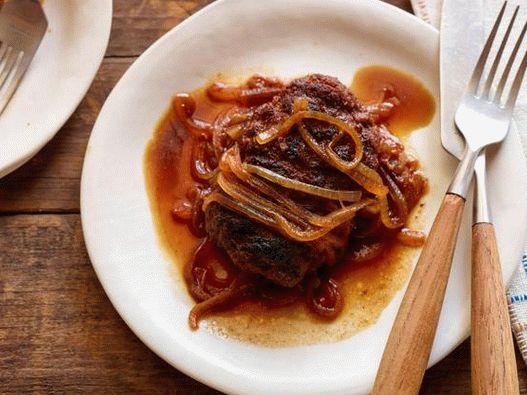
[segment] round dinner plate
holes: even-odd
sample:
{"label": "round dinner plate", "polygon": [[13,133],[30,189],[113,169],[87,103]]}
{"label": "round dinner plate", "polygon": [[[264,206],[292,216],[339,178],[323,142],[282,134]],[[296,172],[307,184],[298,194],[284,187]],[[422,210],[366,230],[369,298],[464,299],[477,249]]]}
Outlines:
{"label": "round dinner plate", "polygon": [[[193,16],[160,39],[133,64],[112,92],[99,116],[88,144],[81,185],[81,213],[86,245],[95,270],[110,299],[122,317],[144,343],[176,368],[202,382],[227,393],[278,394],[362,394],[370,391],[385,344],[404,291],[400,290],[375,323],[353,337],[334,343],[278,348],[267,348],[216,336],[206,330],[190,331],[186,317],[193,303],[183,284],[174,273],[174,265],[160,248],[150,211],[143,170],[143,158],[145,149],[157,123],[175,93],[190,91],[206,83],[217,71],[236,76],[260,72],[286,79],[314,72],[335,76],[348,85],[358,67],[371,64],[389,65],[413,74],[427,86],[438,101],[439,95],[438,57],[438,32],[420,20],[391,6],[372,0],[297,0],[293,1],[269,0],[262,2],[239,0],[220,0]],[[518,135],[514,131],[499,149],[492,153],[489,168],[490,198],[495,219],[505,279],[509,280],[517,267],[523,244],[527,203],[521,191],[527,190],[527,175]],[[470,200],[467,207],[430,363],[435,364],[468,336],[470,325]],[[414,133],[408,143],[419,157],[431,184],[423,215],[425,230],[429,229],[457,163],[441,148],[438,110],[430,125]]]}
{"label": "round dinner plate", "polygon": [[0,117],[0,177],[4,176],[25,163],[39,151],[46,143],[50,141],[71,115],[86,93],[102,61],[107,45],[111,29],[112,11],[112,0],[45,0],[43,5],[48,22],[48,29],[25,75],[8,105]]}

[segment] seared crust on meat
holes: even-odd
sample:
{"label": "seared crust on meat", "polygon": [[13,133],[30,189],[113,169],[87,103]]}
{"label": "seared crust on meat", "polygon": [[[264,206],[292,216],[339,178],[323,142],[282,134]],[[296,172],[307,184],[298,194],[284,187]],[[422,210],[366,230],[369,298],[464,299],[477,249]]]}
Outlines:
{"label": "seared crust on meat", "polygon": [[[353,190],[358,186],[346,175],[327,164],[312,151],[298,134],[295,128],[286,136],[264,145],[258,144],[255,139],[256,134],[278,125],[292,115],[295,98],[306,98],[310,111],[320,111],[342,120],[353,127],[360,134],[364,149],[363,163],[377,171],[382,167],[392,176],[406,198],[410,209],[416,204],[426,185],[426,180],[417,169],[417,161],[405,153],[403,145],[383,127],[375,124],[366,110],[349,90],[335,78],[315,74],[294,80],[269,102],[255,108],[250,121],[250,126],[239,141],[242,158],[244,162],[264,167],[284,176],[325,188]],[[348,240],[353,224],[348,222],[316,241],[304,243],[291,240],[273,230],[229,210],[213,202],[206,210],[206,229],[210,238],[229,255],[235,265],[242,270],[258,274],[282,286],[292,287],[298,284],[307,273],[324,264],[333,265],[347,248]],[[313,137],[321,144],[327,144],[338,131],[336,127],[316,120],[305,120],[305,126]],[[306,199],[306,207],[321,214],[338,208],[333,201]],[[354,146],[349,138],[345,137],[335,149],[341,158],[349,160],[354,156]],[[294,198],[302,200],[301,194],[295,193]]]}

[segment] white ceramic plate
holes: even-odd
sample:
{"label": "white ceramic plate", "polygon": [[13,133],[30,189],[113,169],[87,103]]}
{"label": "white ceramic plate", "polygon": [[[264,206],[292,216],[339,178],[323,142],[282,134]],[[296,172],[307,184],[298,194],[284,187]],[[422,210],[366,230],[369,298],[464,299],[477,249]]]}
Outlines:
{"label": "white ceramic plate", "polygon": [[[351,338],[337,343],[273,349],[216,337],[203,330],[192,332],[187,327],[187,314],[193,304],[183,284],[174,279],[173,265],[160,249],[152,221],[143,173],[143,155],[156,123],[176,92],[189,91],[204,84],[211,75],[220,71],[236,75],[259,71],[285,78],[316,72],[332,75],[349,84],[357,67],[374,63],[390,65],[414,74],[438,97],[438,33],[421,21],[393,7],[372,0],[308,0],[255,2],[243,0],[221,0],[195,15],[164,36],[139,58],[116,86],[101,112],[91,136],[84,165],[81,192],[82,221],[87,248],[95,269],[111,301],[132,330],[156,353],[181,371],[213,387],[229,393],[276,394],[356,394],[368,392],[371,388],[383,349],[403,293],[399,292],[375,324]],[[524,220],[527,206],[523,194],[510,192],[527,190],[527,175],[517,134],[513,132],[492,160],[490,167],[490,190],[505,278],[509,280],[518,263],[524,238]],[[467,209],[431,359],[432,365],[452,350],[469,334],[470,213]],[[411,144],[419,154],[430,184],[425,222],[428,228],[457,163],[440,146],[438,110],[431,124],[413,135]]]}
{"label": "white ceramic plate", "polygon": [[0,178],[19,167],[37,153],[56,133],[64,124],[81,101],[88,89],[104,56],[110,33],[112,14],[112,0],[47,0],[43,2],[48,24],[48,30],[35,56],[17,90],[0,118]]}

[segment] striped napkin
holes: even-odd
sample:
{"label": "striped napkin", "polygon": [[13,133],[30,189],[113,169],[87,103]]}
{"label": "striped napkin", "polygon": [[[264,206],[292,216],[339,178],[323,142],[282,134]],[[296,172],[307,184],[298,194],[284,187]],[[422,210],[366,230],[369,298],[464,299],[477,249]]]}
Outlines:
{"label": "striped napkin", "polygon": [[[527,364],[527,244],[524,251],[526,251],[522,258],[517,271],[513,277],[509,286],[508,293],[508,301],[512,327],[516,339],[521,353],[524,360]],[[443,0],[411,0],[415,14],[438,29],[440,25],[441,11]],[[524,152],[527,158],[527,90],[525,88],[519,97],[514,117],[522,140]],[[502,0],[483,0],[484,8],[486,10],[485,30],[489,32],[499,9],[503,3]],[[526,6],[520,11],[519,20],[522,21],[527,18]]]}

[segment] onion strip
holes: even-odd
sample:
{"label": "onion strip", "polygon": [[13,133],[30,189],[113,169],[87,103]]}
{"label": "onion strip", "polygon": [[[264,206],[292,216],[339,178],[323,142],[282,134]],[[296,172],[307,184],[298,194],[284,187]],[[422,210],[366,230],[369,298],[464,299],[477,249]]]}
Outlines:
{"label": "onion strip", "polygon": [[218,178],[218,183],[222,190],[233,199],[228,205],[225,204],[226,196],[220,201],[214,198],[219,203],[235,211],[243,211],[248,217],[263,223],[274,228],[282,233],[296,240],[303,241],[311,241],[321,237],[342,224],[352,219],[357,211],[374,202],[372,199],[367,199],[355,204],[337,210],[325,216],[319,216],[311,213],[318,221],[316,222],[326,225],[321,227],[306,223],[305,219],[298,216],[291,212],[288,212],[278,205],[257,195],[256,193],[241,185],[236,185],[221,173]]}
{"label": "onion strip", "polygon": [[351,168],[361,161],[363,154],[363,146],[360,136],[354,128],[343,121],[339,119],[322,112],[316,111],[298,111],[284,121],[278,129],[271,129],[256,135],[256,141],[260,144],[266,144],[278,138],[287,134],[293,126],[305,119],[313,119],[326,122],[335,126],[349,135],[354,143],[355,147],[355,155],[352,161],[346,165]]}
{"label": "onion strip", "polygon": [[306,242],[315,240],[322,237],[328,233],[333,229],[329,228],[320,228],[302,229],[292,224],[284,219],[284,218],[280,216],[277,218],[277,222],[280,227],[287,236],[295,240]]}
{"label": "onion strip", "polygon": [[387,187],[384,184],[379,174],[374,170],[360,162],[356,167],[347,173],[352,179],[369,192],[378,196],[385,196],[389,191]]}
{"label": "onion strip", "polygon": [[340,132],[333,138],[326,148],[326,152],[330,159],[334,162],[338,164],[340,168],[346,171],[350,171],[358,165],[361,160],[357,161],[356,158],[350,162],[343,160],[334,150],[335,145],[344,137],[344,133]]}
{"label": "onion strip", "polygon": [[194,114],[196,105],[193,98],[187,94],[179,94],[174,96],[172,104],[177,118],[185,127],[189,133],[198,138],[204,134],[208,137],[211,136],[213,128],[211,124],[191,117]]}
{"label": "onion strip", "polygon": [[397,185],[384,169],[381,170],[388,185],[390,196],[398,208],[398,214],[397,218],[393,218],[390,214],[390,211],[387,196],[379,197],[380,215],[381,220],[386,227],[390,229],[394,229],[402,227],[406,221],[408,214],[408,208],[404,196]]}
{"label": "onion strip", "polygon": [[239,86],[229,85],[218,82],[211,85],[207,88],[207,93],[212,100],[224,102],[239,102],[243,104],[258,103],[267,101],[282,91],[282,88],[276,87],[267,87],[263,86],[251,88],[243,88]]}
{"label": "onion strip", "polygon": [[207,150],[207,145],[210,143],[201,137],[193,140],[191,160],[193,165],[191,167],[192,172],[194,176],[202,180],[208,181],[217,175],[218,171],[218,167],[211,168],[207,162],[207,156],[209,156]]}
{"label": "onion strip", "polygon": [[277,224],[275,220],[267,215],[262,213],[258,210],[251,206],[248,206],[241,203],[235,201],[231,198],[220,192],[213,192],[204,199],[203,204],[203,210],[204,212],[211,203],[216,202],[221,205],[231,210],[239,213],[244,215],[249,218],[253,219],[265,225],[275,228]]}
{"label": "onion strip", "polygon": [[389,203],[386,195],[384,196],[379,196],[378,199],[380,210],[380,217],[382,222],[384,226],[390,229],[394,229],[402,227],[405,223],[399,217],[394,219],[390,214]]}
{"label": "onion strip", "polygon": [[388,188],[383,183],[381,178],[377,172],[362,163],[358,163],[355,167],[350,170],[345,167],[341,166],[339,162],[333,161],[328,155],[326,151],[318,143],[308,131],[302,123],[299,124],[299,131],[301,136],[308,146],[320,157],[329,164],[336,168],[340,171],[347,175],[367,191],[378,196],[388,194]]}
{"label": "onion strip", "polygon": [[244,169],[250,173],[255,174],[267,180],[286,188],[329,199],[334,200],[353,202],[360,200],[362,193],[361,191],[335,190],[320,187],[285,177],[268,169],[262,167],[249,164],[243,164]]}
{"label": "onion strip", "polygon": [[[203,210],[213,201],[274,229],[295,240],[306,241],[316,240],[342,224],[352,219],[357,211],[368,206],[375,208],[376,201],[381,222],[389,229],[400,228],[407,218],[407,206],[403,195],[393,180],[385,174],[386,186],[378,172],[361,163],[364,148],[359,134],[354,128],[339,119],[318,111],[308,111],[307,99],[297,98],[293,105],[293,114],[278,127],[257,134],[256,139],[258,143],[265,144],[287,134],[297,123],[300,135],[309,147],[322,159],[333,167],[347,175],[360,186],[376,196],[376,200],[370,199],[361,200],[362,191],[335,190],[306,183],[286,177],[266,168],[242,162],[237,142],[221,154],[218,167],[214,171],[210,170],[205,162],[196,163],[196,174],[206,180],[211,180],[219,186],[224,193],[215,192],[204,199]],[[318,215],[305,208],[266,181],[284,188],[327,199],[341,202],[342,207],[326,215]],[[303,123],[303,119],[312,119],[325,122],[337,127],[339,131],[327,145],[320,144],[307,130]],[[222,100],[239,100],[243,89],[217,84],[209,87],[208,94]],[[246,129],[242,126],[247,117],[237,116],[223,127],[224,133],[236,141]],[[356,147],[352,161],[345,160],[335,151],[336,145],[348,134]],[[178,108],[189,118],[195,109],[190,101],[190,97],[181,97]],[[388,193],[397,206],[398,215],[394,219],[390,213]],[[214,125],[213,146],[218,142],[217,125]],[[197,151],[204,151],[205,147],[197,146]],[[344,206],[342,202],[359,203]],[[230,172],[235,178],[229,177]],[[203,152],[197,152],[201,157]]]}
{"label": "onion strip", "polygon": [[199,327],[199,323],[206,315],[235,301],[239,298],[250,292],[251,288],[248,284],[240,284],[240,282],[237,278],[226,290],[201,302],[196,304],[191,310],[188,317],[189,326],[193,330],[197,330]]}
{"label": "onion strip", "polygon": [[267,211],[267,213],[274,217],[278,215],[296,222],[301,225],[308,226],[308,225],[304,220],[293,214],[288,212],[282,207],[258,195],[253,191],[246,187],[229,179],[225,174],[221,173],[218,178],[218,184],[223,191],[237,201],[243,204],[251,205],[258,209]]}
{"label": "onion strip", "polygon": [[366,199],[354,205],[344,207],[333,212],[325,216],[316,215],[285,196],[262,180],[255,177],[248,172],[242,164],[238,147],[235,145],[224,154],[222,162],[225,161],[235,175],[241,180],[247,183],[252,187],[272,198],[276,200],[277,203],[285,205],[294,214],[313,225],[324,227],[335,227],[346,221],[351,220],[357,211],[376,202],[371,199]]}
{"label": "onion strip", "polygon": [[423,246],[426,239],[426,235],[423,232],[407,228],[403,228],[397,233],[396,237],[398,241],[407,246],[414,247],[419,247]]}

